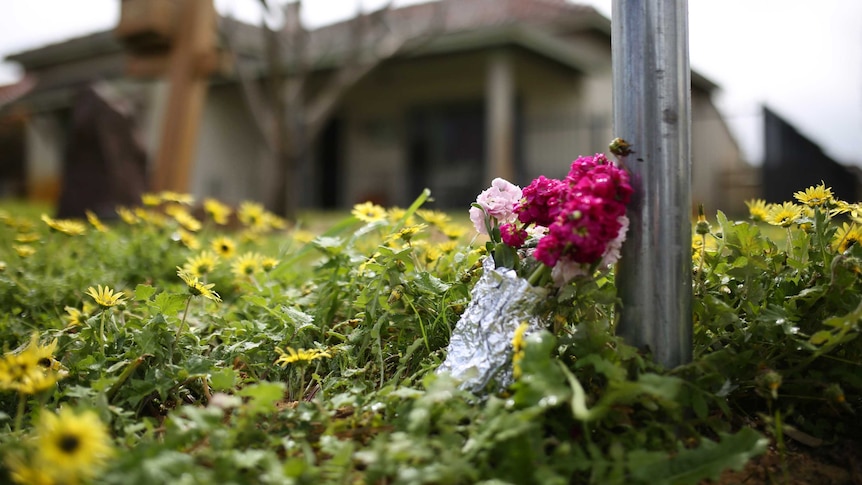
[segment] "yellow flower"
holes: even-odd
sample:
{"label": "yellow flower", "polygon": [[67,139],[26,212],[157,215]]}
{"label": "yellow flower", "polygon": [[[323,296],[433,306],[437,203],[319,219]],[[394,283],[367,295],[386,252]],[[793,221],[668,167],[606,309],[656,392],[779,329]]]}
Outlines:
{"label": "yellow flower", "polygon": [[272,271],[280,262],[280,260],[270,257],[263,257],[260,261],[261,268],[266,272]]}
{"label": "yellow flower", "polygon": [[387,237],[387,242],[392,242],[397,239],[401,239],[406,243],[410,243],[411,239],[417,234],[424,230],[428,226],[425,224],[417,224],[409,226],[403,228],[397,233],[391,235]]}
{"label": "yellow flower", "polygon": [[281,229],[286,229],[287,225],[286,221],[282,218],[270,212],[266,212],[264,215],[264,219],[265,223],[268,228],[276,230]]}
{"label": "yellow flower", "polygon": [[415,213],[429,224],[438,228],[443,228],[449,223],[451,219],[446,213],[438,211],[425,209],[420,209]]}
{"label": "yellow flower", "polygon": [[171,191],[164,191],[159,194],[159,196],[163,202],[171,202],[189,205],[193,204],[194,200],[193,196],[189,194],[179,193]]}
{"label": "yellow flower", "polygon": [[351,212],[352,215],[363,222],[370,223],[382,220],[386,217],[386,210],[382,207],[371,202],[363,202],[365,203],[355,204]]}
{"label": "yellow flower", "polygon": [[189,257],[183,267],[184,270],[194,276],[200,278],[204,277],[213,271],[217,267],[219,260],[218,255],[211,251],[206,250],[195,256]]}
{"label": "yellow flower", "polygon": [[198,231],[202,228],[202,224],[184,208],[178,205],[172,205],[169,210],[166,211],[172,218],[184,228],[189,231],[194,232]]}
{"label": "yellow flower", "polygon": [[765,200],[761,199],[753,199],[745,202],[749,209],[749,213],[752,220],[759,221],[766,221],[769,211],[769,207]]}
{"label": "yellow flower", "polygon": [[66,322],[67,327],[75,327],[83,325],[86,321],[87,315],[76,308],[67,306],[64,309],[67,315],[66,314],[63,318]]}
{"label": "yellow flower", "polygon": [[811,207],[828,205],[834,202],[834,198],[831,188],[827,188],[823,182],[819,185],[810,187],[803,191],[795,192],[794,197],[801,203]]}
{"label": "yellow flower", "polygon": [[406,225],[412,225],[415,223],[415,219],[412,214],[410,217],[405,217],[407,214],[407,210],[403,208],[397,207],[391,207],[387,212],[387,217],[389,221],[396,224],[401,222],[403,218]]}
{"label": "yellow flower", "polygon": [[249,252],[238,256],[231,266],[232,273],[238,278],[243,278],[252,275],[261,269],[261,262],[262,256],[253,252]]}
{"label": "yellow flower", "polygon": [[88,221],[93,227],[95,229],[100,232],[107,232],[108,229],[102,222],[96,214],[89,210],[86,210],[85,213]]}
{"label": "yellow flower", "polygon": [[66,376],[61,371],[60,363],[52,357],[57,345],[57,339],[46,345],[40,345],[38,341],[38,334],[34,332],[26,348],[19,352],[6,354],[0,361],[0,389],[12,390],[31,395],[52,387],[57,381]]}
{"label": "yellow flower", "polygon": [[143,193],[141,198],[143,205],[150,207],[155,207],[161,204],[161,198],[158,194],[150,193]]}
{"label": "yellow flower", "polygon": [[202,282],[195,276],[184,270],[183,268],[177,267],[177,274],[187,285],[189,292],[192,296],[201,296],[217,302],[222,302],[221,297],[213,290],[214,284],[205,284]]}
{"label": "yellow flower", "polygon": [[122,221],[129,225],[135,225],[140,223],[139,218],[135,215],[133,211],[125,207],[117,207],[116,210]]}
{"label": "yellow flower", "polygon": [[321,358],[330,358],[331,354],[326,351],[318,349],[304,349],[296,350],[290,347],[286,347],[286,352],[277,347],[275,349],[280,356],[274,363],[283,366],[297,362],[306,363]]}
{"label": "yellow flower", "polygon": [[35,254],[36,250],[32,246],[26,245],[13,245],[13,249],[14,249],[20,258],[26,258]]}
{"label": "yellow flower", "polygon": [[21,485],[54,485],[57,483],[49,472],[39,464],[28,463],[22,460],[20,456],[10,453],[4,460],[10,472],[10,476],[14,483]]}
{"label": "yellow flower", "polygon": [[36,454],[35,463],[41,465],[55,479],[64,483],[76,483],[80,481],[88,481],[96,475],[99,469],[114,453],[107,428],[94,411],[84,411],[79,414],[64,406],[57,414],[46,411],[40,413],[36,431]]}
{"label": "yellow flower", "polygon": [[44,222],[52,229],[71,236],[77,236],[85,234],[86,230],[86,226],[82,222],[63,219],[53,219],[43,213],[40,219]]}
{"label": "yellow flower", "polygon": [[512,341],[513,355],[512,359],[513,367],[513,377],[516,379],[520,378],[522,374],[522,370],[520,364],[524,356],[525,336],[526,331],[529,327],[528,322],[522,322],[514,333]]}
{"label": "yellow flower", "polygon": [[155,211],[151,210],[147,210],[143,208],[135,208],[134,213],[139,219],[157,227],[163,227],[167,225],[167,218],[160,212]]}
{"label": "yellow flower", "polygon": [[99,290],[93,287],[89,287],[86,293],[93,298],[98,305],[104,308],[108,308],[125,303],[125,299],[122,292],[118,292],[115,294],[114,290],[107,286],[103,287],[101,285],[97,285]]}
{"label": "yellow flower", "polygon": [[442,253],[448,254],[452,252],[458,248],[458,243],[453,240],[443,242],[439,243],[437,247]]}
{"label": "yellow flower", "polygon": [[219,225],[225,225],[229,222],[229,218],[232,213],[232,209],[228,206],[213,198],[208,198],[204,200],[204,209],[207,214],[209,214],[214,222]]}
{"label": "yellow flower", "polygon": [[15,239],[16,242],[27,244],[39,241],[42,237],[37,233],[23,233],[17,235]]}
{"label": "yellow flower", "polygon": [[229,259],[233,257],[236,251],[236,243],[231,239],[225,236],[222,236],[211,240],[211,247],[221,258]]}
{"label": "yellow flower", "polygon": [[262,229],[266,227],[266,221],[265,216],[266,212],[264,208],[261,204],[249,201],[243,201],[240,205],[237,215],[241,223],[248,227],[258,229]]}
{"label": "yellow flower", "polygon": [[838,228],[833,236],[832,243],[832,248],[839,253],[843,253],[849,249],[854,244],[859,245],[862,241],[862,229],[857,224],[853,223],[852,224],[844,223],[843,226]]}
{"label": "yellow flower", "polygon": [[785,202],[782,204],[773,204],[770,208],[765,221],[769,224],[784,227],[788,227],[801,217],[803,208],[791,202]]}
{"label": "yellow flower", "polygon": [[465,234],[467,230],[462,226],[455,225],[451,224],[448,224],[440,228],[440,229],[447,238],[451,240],[457,240]]}
{"label": "yellow flower", "polygon": [[291,238],[298,243],[303,244],[307,244],[315,239],[316,235],[310,231],[298,229],[291,232]]}
{"label": "yellow flower", "polygon": [[198,239],[195,234],[184,229],[179,228],[176,233],[174,238],[176,241],[177,237],[181,243],[187,248],[192,250],[196,250],[200,248],[200,243]]}

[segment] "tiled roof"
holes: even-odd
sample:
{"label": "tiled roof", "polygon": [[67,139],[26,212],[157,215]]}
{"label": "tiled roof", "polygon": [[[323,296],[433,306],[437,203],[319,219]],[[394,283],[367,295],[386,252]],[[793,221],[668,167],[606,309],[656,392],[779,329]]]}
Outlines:
{"label": "tiled roof", "polygon": [[36,86],[37,82],[36,77],[29,75],[25,75],[22,79],[15,83],[7,85],[0,86],[0,109],[25,95],[29,92]]}

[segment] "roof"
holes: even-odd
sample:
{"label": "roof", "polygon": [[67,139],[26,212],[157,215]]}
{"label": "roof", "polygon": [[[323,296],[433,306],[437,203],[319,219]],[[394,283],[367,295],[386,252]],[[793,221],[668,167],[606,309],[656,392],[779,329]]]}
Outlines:
{"label": "roof", "polygon": [[[309,32],[307,39],[309,65],[311,69],[328,69],[337,67],[365,50],[377,48],[380,29],[368,26],[388,28],[407,40],[398,49],[396,57],[415,57],[502,46],[518,46],[572,69],[584,72],[589,63],[565,36],[573,33],[592,32],[610,41],[611,21],[589,6],[574,4],[564,0],[438,0],[397,8],[378,10],[353,19],[326,26]],[[22,64],[27,71],[36,71],[61,64],[97,58],[104,58],[86,71],[103,70],[90,75],[109,77],[121,75],[123,71],[123,46],[114,36],[112,31],[104,31],[10,55],[7,59]],[[263,37],[258,26],[220,19],[219,26],[224,43],[226,31],[231,31],[231,49],[259,70],[265,70]],[[711,92],[717,86],[698,73],[692,72],[692,85]],[[44,76],[34,91],[41,91],[58,82],[68,82],[68,75],[65,80],[57,79],[52,82]],[[291,49],[286,45],[284,50],[289,66]],[[357,48],[357,35],[361,40]]]}

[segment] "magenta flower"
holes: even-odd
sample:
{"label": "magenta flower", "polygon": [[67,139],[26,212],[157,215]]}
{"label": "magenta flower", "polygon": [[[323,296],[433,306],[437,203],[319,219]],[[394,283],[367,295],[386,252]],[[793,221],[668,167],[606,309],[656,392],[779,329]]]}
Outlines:
{"label": "magenta flower", "polygon": [[520,248],[525,244],[528,234],[526,230],[520,229],[513,223],[507,223],[500,226],[500,233],[502,241],[507,245],[514,248]]}

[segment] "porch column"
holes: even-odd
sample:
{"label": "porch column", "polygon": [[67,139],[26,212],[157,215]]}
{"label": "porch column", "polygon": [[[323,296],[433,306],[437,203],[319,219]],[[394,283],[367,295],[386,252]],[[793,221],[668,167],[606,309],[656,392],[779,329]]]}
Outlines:
{"label": "porch column", "polygon": [[485,115],[486,119],[486,156],[484,173],[488,181],[496,177],[501,177],[512,182],[515,176],[513,135],[514,131],[514,99],[515,95],[513,70],[510,55],[504,51],[498,51],[491,54],[488,59],[485,93],[486,103]]}

